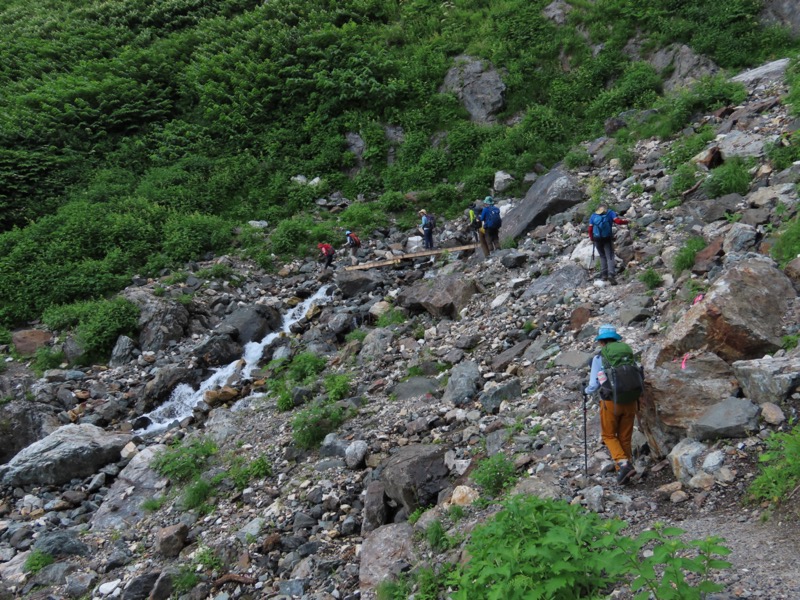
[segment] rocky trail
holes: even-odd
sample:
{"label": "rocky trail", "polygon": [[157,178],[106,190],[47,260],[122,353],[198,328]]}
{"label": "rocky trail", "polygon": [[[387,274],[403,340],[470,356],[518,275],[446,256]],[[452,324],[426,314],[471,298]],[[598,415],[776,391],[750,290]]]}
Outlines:
{"label": "rocky trail", "polygon": [[[483,256],[457,252],[380,269],[321,273],[312,259],[296,261],[271,274],[235,257],[221,257],[151,281],[138,277],[122,294],[142,309],[138,339],[120,338],[107,365],[52,369],[37,378],[25,360],[12,360],[0,377],[0,433],[0,598],[170,598],[349,600],[374,598],[377,583],[422,566],[434,568],[462,558],[463,547],[436,553],[420,534],[436,520],[463,536],[494,513],[497,504],[476,502],[482,491],[472,475],[483,459],[501,453],[513,460],[519,479],[511,492],[565,500],[607,517],[622,517],[636,533],[661,522],[683,528],[687,539],[722,536],[734,568],[714,574],[726,590],[709,598],[800,599],[797,510],[744,502],[767,438],[798,419],[800,352],[782,349],[782,337],[800,333],[799,261],[780,269],[769,256],[769,232],[797,213],[800,164],[777,172],[765,157],[765,146],[799,125],[782,103],[784,61],[738,76],[750,92],[745,104],[698,118],[691,131],[710,125],[720,134],[693,159],[704,177],[707,156],[746,157],[756,162],[750,192],[708,199],[700,185],[673,208],[662,208],[656,200],[675,180],[663,163],[674,141],[639,141],[630,173],[609,155],[614,141],[606,137],[585,144],[592,164],[571,171],[561,165],[537,179],[523,199],[495,194],[517,247]],[[623,488],[604,472],[611,462],[599,439],[596,407],[588,410],[588,481],[584,475],[582,390],[599,325],[612,322],[641,356],[648,383],[635,438],[637,479]],[[589,189],[599,181],[614,209],[632,224],[617,231],[618,286],[593,279],[592,250],[585,233]],[[206,497],[189,509],[186,495],[200,488],[154,470],[152,460],[172,445],[208,442],[217,448],[200,467]],[[362,233],[362,260],[387,260],[422,246],[413,232],[388,229]],[[348,415],[318,446],[308,450],[297,441],[298,415],[311,416],[331,406]],[[175,389],[193,392],[223,367],[227,376],[202,394],[196,405],[153,429],[154,410],[168,404]],[[15,332],[15,340],[76,352],[71,336],[37,328]],[[450,249],[471,241],[463,220],[440,224],[436,243]],[[280,367],[306,354],[324,358],[322,371],[294,380]],[[691,236],[706,241],[691,268],[677,273],[673,261]],[[249,344],[275,334],[248,366],[239,361]],[[291,324],[281,318],[330,284]],[[42,553],[55,560],[34,573],[25,564]],[[456,523],[448,516],[451,505],[463,506],[465,517]],[[661,281],[650,288],[639,277],[651,269]],[[347,381],[347,391],[331,399],[336,382]],[[630,598],[622,584],[610,597]],[[336,416],[328,413],[315,422],[327,426]]]}

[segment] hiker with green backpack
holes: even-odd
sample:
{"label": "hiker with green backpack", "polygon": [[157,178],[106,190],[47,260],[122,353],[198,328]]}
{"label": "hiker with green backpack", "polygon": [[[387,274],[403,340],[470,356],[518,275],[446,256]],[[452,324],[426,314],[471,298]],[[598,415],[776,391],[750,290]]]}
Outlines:
{"label": "hiker with green backpack", "polygon": [[584,391],[585,397],[596,392],[600,395],[600,412],[601,436],[615,463],[618,483],[625,484],[636,474],[632,461],[632,437],[639,399],[643,391],[643,375],[641,367],[637,365],[631,347],[621,341],[621,337],[612,325],[602,325],[595,339],[601,345],[601,352],[592,359],[589,382]]}
{"label": "hiker with green backpack", "polygon": [[620,225],[628,224],[629,221],[618,217],[614,211],[609,209],[605,204],[601,204],[594,213],[589,217],[588,234],[599,256],[601,263],[601,279],[609,281],[612,285],[616,285],[615,257],[614,252],[612,223]]}

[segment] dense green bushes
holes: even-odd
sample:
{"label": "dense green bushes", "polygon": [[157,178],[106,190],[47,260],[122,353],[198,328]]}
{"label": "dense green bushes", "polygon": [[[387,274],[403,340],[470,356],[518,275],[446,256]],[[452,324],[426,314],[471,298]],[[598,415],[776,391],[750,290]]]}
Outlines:
{"label": "dense green bushes", "polygon": [[[365,232],[387,225],[387,210],[405,227],[413,223],[413,197],[440,215],[450,216],[489,191],[495,170],[506,170],[520,179],[538,163],[551,166],[579,141],[601,133],[603,120],[615,112],[651,105],[661,81],[647,64],[633,61],[620,51],[634,31],[647,43],[680,40],[712,55],[722,66],[737,66],[763,58],[789,45],[783,33],[756,27],[757,2],[709,3],[681,0],[679,10],[666,0],[648,0],[635,6],[622,0],[574,4],[569,25],[561,28],[542,14],[546,1],[490,3],[474,0],[452,3],[345,0],[334,5],[322,0],[290,0],[283,2],[175,0],[158,6],[138,0],[122,0],[111,7],[99,0],[42,6],[22,0],[9,0],[0,11],[0,34],[6,42],[0,78],[0,212],[0,322],[10,326],[39,316],[45,308],[87,298],[101,298],[123,286],[133,273],[154,274],[159,268],[230,248],[233,229],[254,218],[273,224],[271,244],[258,245],[251,234],[242,249],[264,266],[272,265],[271,255],[310,252],[317,241],[330,240],[349,227]],[[445,73],[459,53],[485,58],[504,72],[506,106],[496,125],[475,124],[454,94],[439,92]],[[695,111],[735,99],[739,88],[713,79],[661,109],[650,129],[664,136],[679,129]],[[363,200],[338,217],[314,218],[315,200],[336,191]],[[358,131],[366,145],[360,158],[348,150],[345,133]],[[298,173],[323,180],[320,186],[302,186],[290,181]],[[391,141],[384,129],[390,124],[403,134]],[[573,25],[582,23],[592,36],[588,41]]]}

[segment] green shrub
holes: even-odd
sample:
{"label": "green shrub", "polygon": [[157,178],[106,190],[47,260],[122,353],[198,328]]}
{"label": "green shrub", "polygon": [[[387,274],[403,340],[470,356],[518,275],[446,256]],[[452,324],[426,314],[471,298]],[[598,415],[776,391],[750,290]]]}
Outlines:
{"label": "green shrub", "polygon": [[582,147],[581,147],[570,150],[564,157],[564,162],[567,167],[571,169],[575,169],[581,167],[592,165],[592,159],[587,150]]}
{"label": "green shrub", "polygon": [[393,307],[378,317],[376,324],[377,327],[384,328],[394,325],[403,324],[407,319],[403,311],[397,308]]}
{"label": "green shrub", "polygon": [[747,163],[739,157],[733,157],[724,162],[722,165],[713,170],[702,186],[705,193],[711,198],[716,198],[728,194],[735,193],[746,195],[749,189],[751,178]]}
{"label": "green shrub", "polygon": [[379,583],[376,589],[377,600],[407,600],[411,591],[408,581],[404,578],[401,578],[397,580],[385,580]]}
{"label": "green shrub", "polygon": [[345,335],[345,342],[350,342],[357,341],[362,342],[366,337],[368,332],[363,329],[359,328],[352,331]]}
{"label": "green shrub", "polygon": [[448,510],[448,515],[451,520],[456,523],[463,519],[465,515],[465,511],[464,507],[460,505],[452,504]]}
{"label": "green shrub", "polygon": [[779,232],[771,251],[772,255],[782,268],[800,254],[800,218],[796,217],[783,225]]}
{"label": "green shrub", "polygon": [[331,374],[324,377],[323,385],[330,401],[337,402],[349,396],[351,391],[351,385],[350,376],[346,374]]}
{"label": "green shrub", "polygon": [[294,356],[287,370],[287,374],[290,380],[299,383],[306,383],[315,380],[316,376],[324,370],[328,360],[311,352],[303,352]]}
{"label": "green shrub", "polygon": [[41,376],[46,370],[58,368],[66,359],[63,351],[54,351],[52,348],[43,347],[36,349],[35,357],[32,364],[32,368],[36,374]]}
{"label": "green shrub", "polygon": [[517,478],[513,461],[500,452],[481,461],[473,472],[472,477],[479,486],[491,497],[496,497],[509,487],[514,484]]}
{"label": "green shrub", "polygon": [[291,391],[288,389],[284,380],[279,379],[272,382],[270,386],[271,391],[277,394],[276,406],[279,411],[284,412],[291,410],[295,407],[294,400]]}
{"label": "green shrub", "polygon": [[149,512],[154,512],[160,509],[164,504],[167,499],[163,496],[159,496],[146,499],[142,502],[141,507],[144,511]]}
{"label": "green shrub", "polygon": [[[474,598],[523,598],[540,597],[541,590],[546,589],[550,599],[600,598],[609,587],[632,577],[631,588],[637,598],[653,597],[662,600],[700,598],[702,594],[720,590],[722,586],[712,583],[709,578],[712,571],[730,567],[729,563],[715,558],[730,553],[715,537],[702,541],[683,542],[680,538],[683,530],[658,526],[632,539],[620,534],[626,524],[614,519],[604,520],[598,515],[560,501],[546,500],[521,494],[503,503],[503,510],[474,530],[465,552],[469,559],[452,580],[456,590],[450,596],[455,600],[470,600]],[[685,576],[691,574],[690,583]]]}
{"label": "green shrub", "polygon": [[202,513],[207,513],[211,511],[211,507],[205,502],[214,494],[214,486],[209,481],[199,478],[187,485],[184,490],[181,502],[182,508],[186,510],[197,510]]}
{"label": "green shrub", "polygon": [[649,290],[655,289],[663,284],[663,279],[660,274],[651,267],[647,267],[649,268],[638,276],[639,280],[645,284]]}
{"label": "green shrub", "polygon": [[796,426],[789,432],[774,432],[766,439],[766,451],[758,458],[761,464],[758,475],[751,484],[748,491],[749,497],[754,501],[767,501],[771,503],[778,504],[789,499],[792,493],[800,484],[800,426]]}
{"label": "green shrub", "polygon": [[708,143],[714,139],[716,134],[713,127],[705,125],[691,135],[685,137],[681,137],[672,144],[668,153],[663,159],[663,163],[671,170],[674,170],[683,164],[688,162],[705,148]]}
{"label": "green shrub", "polygon": [[35,574],[37,573],[45,567],[56,562],[53,556],[35,548],[27,557],[23,566],[23,571]]}
{"label": "green shrub", "polygon": [[292,435],[295,442],[300,448],[309,449],[315,447],[320,444],[326,435],[336,430],[346,419],[345,411],[332,403],[316,403],[307,409],[299,412],[292,421]]}
{"label": "green shrub", "polygon": [[215,570],[220,571],[224,565],[220,557],[218,557],[212,549],[208,547],[201,547],[195,554],[194,563],[206,570]]}
{"label": "green shrub", "polygon": [[221,263],[216,263],[208,268],[198,270],[196,274],[197,278],[210,279],[228,279],[232,277],[235,272],[229,265]]}
{"label": "green shrub", "polygon": [[388,212],[395,213],[407,210],[409,210],[409,203],[404,193],[396,191],[387,191],[379,197],[379,204],[382,209]]}
{"label": "green shrub", "polygon": [[11,332],[5,328],[0,326],[0,345],[11,345],[13,336]]}
{"label": "green shrub", "polygon": [[427,507],[418,507],[408,515],[408,522],[413,525],[416,524],[427,509]]}
{"label": "green shrub", "polygon": [[425,529],[425,537],[432,549],[437,552],[443,552],[451,547],[452,541],[447,534],[442,524],[439,520],[435,520]]}
{"label": "green shrub", "polygon": [[707,246],[705,240],[701,237],[690,237],[685,243],[683,247],[679,250],[674,259],[673,269],[676,274],[680,274],[685,270],[690,269],[694,266],[696,253]]}
{"label": "green shrub", "polygon": [[243,457],[234,456],[231,460],[227,475],[233,482],[237,490],[244,490],[253,479],[261,479],[272,475],[272,469],[271,465],[266,457],[262,455],[248,463]]}
{"label": "green shrub", "polygon": [[157,453],[150,466],[163,476],[182,482],[198,477],[210,458],[217,453],[217,447],[213,440],[205,438],[196,438],[184,443],[177,442],[170,447]]}
{"label": "green shrub", "polygon": [[181,595],[189,592],[200,583],[200,577],[196,574],[192,568],[187,566],[180,569],[180,571],[173,577],[172,582],[173,591],[177,594]]}
{"label": "green shrub", "polygon": [[782,346],[785,350],[789,351],[795,349],[800,341],[800,334],[790,334],[782,337]]}

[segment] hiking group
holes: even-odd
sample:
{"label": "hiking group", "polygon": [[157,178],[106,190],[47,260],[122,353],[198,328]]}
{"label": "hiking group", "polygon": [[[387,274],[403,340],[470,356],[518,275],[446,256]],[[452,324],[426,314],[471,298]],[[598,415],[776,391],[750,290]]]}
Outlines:
{"label": "hiking group", "polygon": [[[342,246],[348,249],[350,255],[351,265],[358,265],[358,252],[361,247],[361,242],[359,238],[354,232],[347,230],[345,233],[345,241]],[[318,243],[317,247],[320,251],[320,259],[323,263],[323,271],[331,267],[335,256],[335,250],[331,244],[327,243]]]}
{"label": "hiking group", "polygon": [[499,231],[502,226],[502,221],[500,210],[495,204],[492,196],[486,196],[483,201],[484,207],[481,209],[477,202],[468,210],[469,226],[472,232],[474,241],[481,245],[484,255],[488,256],[491,251],[500,249]]}
{"label": "hiking group", "polygon": [[621,337],[612,325],[601,325],[595,340],[601,347],[600,352],[592,358],[589,381],[584,391],[584,439],[586,444],[586,413],[588,396],[597,393],[599,397],[601,436],[612,458],[617,475],[617,483],[626,484],[636,473],[633,463],[632,448],[632,436],[644,379],[641,367],[637,365],[632,348],[628,344],[621,342]]}

